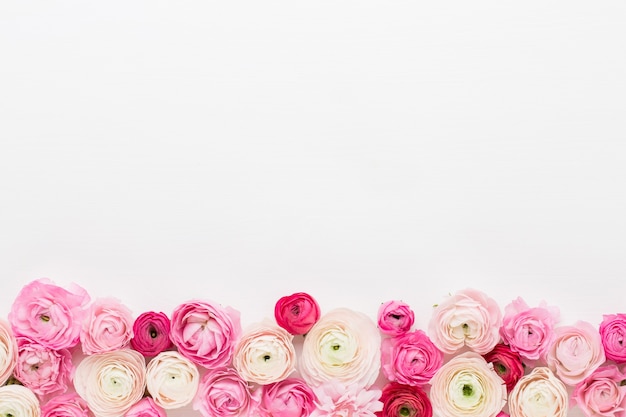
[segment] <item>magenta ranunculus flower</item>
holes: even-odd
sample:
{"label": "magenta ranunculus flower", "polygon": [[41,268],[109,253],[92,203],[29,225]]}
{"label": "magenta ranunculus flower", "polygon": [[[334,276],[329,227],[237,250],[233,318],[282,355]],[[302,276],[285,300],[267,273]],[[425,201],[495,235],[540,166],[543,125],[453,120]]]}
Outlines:
{"label": "magenta ranunculus flower", "polygon": [[414,312],[409,306],[409,305],[401,301],[388,301],[380,305],[378,312],[378,327],[382,333],[392,336],[399,336],[408,332],[414,324]]}
{"label": "magenta ranunculus flower", "polygon": [[432,406],[428,397],[424,390],[420,387],[401,384],[395,382],[391,382],[384,386],[382,391],[381,400],[383,403],[383,408],[381,412],[376,413],[378,417],[432,417],[433,413]]}
{"label": "magenta ranunculus flower", "polygon": [[91,299],[85,290],[77,285],[73,285],[66,289],[54,284],[49,279],[43,278],[34,281],[24,286],[15,299],[8,317],[15,336],[23,336],[51,349],[61,349],[73,347],[78,343],[86,307]]}
{"label": "magenta ranunculus flower", "polygon": [[502,344],[497,344],[492,351],[484,355],[485,360],[493,365],[495,371],[504,381],[507,387],[507,391],[511,391],[515,385],[524,374],[524,367],[520,355],[517,353],[512,351],[509,346]]}
{"label": "magenta ranunculus flower", "polygon": [[135,319],[133,326],[133,337],[130,342],[133,349],[141,353],[147,357],[153,357],[166,350],[171,347],[170,332],[170,328],[171,324],[169,319],[165,313],[159,312],[144,312]]}
{"label": "magenta ranunculus flower", "polygon": [[604,315],[603,320],[600,325],[599,331],[604,349],[607,359],[620,363],[626,362],[626,314],[613,314],[609,315]]}
{"label": "magenta ranunculus flower", "polygon": [[3,319],[0,319],[0,387],[9,379],[12,374],[17,362],[18,350],[17,342],[15,338],[8,322]]}
{"label": "magenta ranunculus flower", "polygon": [[113,298],[104,298],[95,301],[89,310],[88,315],[83,323],[83,327],[81,333],[81,342],[83,353],[89,355],[109,352],[122,349],[128,346],[133,335],[132,325],[133,323],[132,314],[130,310],[118,300]]}
{"label": "magenta ranunculus flower", "polygon": [[274,313],[277,324],[293,335],[299,335],[306,334],[311,328],[320,318],[320,309],[318,304],[312,296],[303,292],[299,292],[280,298],[275,305]]}
{"label": "magenta ranunculus flower", "polygon": [[74,371],[74,367],[72,363],[72,356],[68,349],[53,350],[24,338],[18,339],[19,351],[17,365],[14,372],[15,377],[25,386],[41,397],[49,394],[58,393],[62,394],[65,393]]}
{"label": "magenta ranunculus flower", "polygon": [[573,393],[572,398],[585,414],[590,417],[626,417],[626,385],[622,382],[626,380],[626,374],[615,365],[611,365],[603,366],[595,370],[592,374],[577,385]]}
{"label": "magenta ranunculus flower", "polygon": [[389,381],[395,381],[401,384],[417,386],[427,384],[435,373],[443,365],[443,354],[422,330],[417,330],[397,337],[384,339],[381,348],[381,360],[383,372]]}
{"label": "magenta ranunculus flower", "polygon": [[70,393],[60,396],[56,396],[41,407],[41,417],[94,417],[87,404],[77,393]]}
{"label": "magenta ranunculus flower", "polygon": [[524,358],[531,360],[538,360],[542,358],[554,340],[554,327],[559,319],[559,310],[555,307],[548,307],[544,301],[538,307],[530,308],[520,296],[505,307],[503,322],[500,332],[504,343],[508,344],[513,351],[518,353]]}
{"label": "magenta ranunculus flower", "polygon": [[261,417],[308,417],[315,409],[316,396],[313,391],[302,379],[290,378],[268,385],[262,386],[260,396],[260,401],[258,410]]}
{"label": "magenta ranunculus flower", "polygon": [[242,379],[234,369],[230,368],[223,368],[214,371],[210,371],[204,375],[201,382],[193,403],[193,409],[200,412],[203,417],[247,417],[253,414],[256,407],[256,403],[253,399],[247,382]]}
{"label": "magenta ranunculus flower", "polygon": [[222,307],[218,304],[204,301],[190,301],[176,307],[171,318],[170,338],[181,354],[195,363],[208,369],[213,369],[225,366],[231,362],[235,345],[240,337],[242,332],[240,321],[240,315],[238,311],[229,307]]}
{"label": "magenta ranunculus flower", "polygon": [[164,409],[157,405],[151,397],[144,397],[130,408],[126,413],[124,417],[168,417]]}

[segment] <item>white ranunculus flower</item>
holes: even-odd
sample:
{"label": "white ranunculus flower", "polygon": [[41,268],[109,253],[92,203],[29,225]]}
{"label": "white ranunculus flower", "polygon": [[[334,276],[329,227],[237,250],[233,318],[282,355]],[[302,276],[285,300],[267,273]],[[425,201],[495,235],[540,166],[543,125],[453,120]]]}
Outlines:
{"label": "white ranunculus flower", "polygon": [[381,337],[375,322],[366,315],[346,308],[339,308],[326,313],[310,330],[304,338],[302,355],[299,364],[299,370],[304,380],[312,387],[317,387],[330,380],[335,380],[345,385],[355,384],[364,388],[370,387],[378,377],[380,369],[380,351]]}
{"label": "white ranunculus flower", "polygon": [[179,353],[175,351],[164,351],[159,354],[148,363],[147,370],[147,389],[157,405],[165,409],[173,409],[183,407],[190,404],[197,392],[200,380],[198,368],[194,363],[184,357]]}
{"label": "white ranunculus flower", "polygon": [[568,393],[565,384],[555,376],[549,368],[545,367],[538,367],[533,369],[531,373],[521,378],[510,393],[509,398],[509,413],[511,417],[566,417],[568,413]]}
{"label": "white ranunculus flower", "polygon": [[115,417],[122,416],[133,405],[141,399],[145,391],[146,381],[146,367],[144,357],[136,351],[124,349],[85,357],[77,366],[74,378],[75,391],[85,400],[96,417]]}
{"label": "white ranunculus flower", "polygon": [[2,385],[10,378],[17,363],[18,351],[16,340],[11,330],[9,323],[3,319],[0,319],[0,385]]}
{"label": "white ranunculus flower", "polygon": [[243,334],[236,347],[233,359],[233,365],[241,377],[249,382],[265,385],[286,379],[295,369],[296,354],[292,335],[284,329],[272,323],[259,323],[254,325]]}
{"label": "white ranunculus flower", "polygon": [[39,401],[35,394],[29,389],[20,385],[8,385],[0,387],[0,416],[27,417],[39,417],[41,413]]}
{"label": "white ranunculus flower", "polygon": [[492,365],[486,362],[483,357],[473,352],[466,352],[451,359],[438,370],[430,381],[431,385],[430,396],[435,413],[443,417],[494,417],[501,411],[506,402],[506,385],[493,369]]}

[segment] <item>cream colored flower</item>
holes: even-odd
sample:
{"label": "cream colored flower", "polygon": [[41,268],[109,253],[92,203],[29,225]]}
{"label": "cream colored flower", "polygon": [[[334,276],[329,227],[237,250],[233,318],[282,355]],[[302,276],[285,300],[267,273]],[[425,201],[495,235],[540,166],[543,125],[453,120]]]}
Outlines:
{"label": "cream colored flower", "polygon": [[20,385],[9,385],[0,387],[0,416],[27,417],[39,417],[41,413],[40,410],[40,404],[35,394],[29,389]]}
{"label": "cream colored flower", "polygon": [[509,395],[509,413],[511,417],[566,417],[568,413],[568,393],[565,384],[555,376],[549,368],[545,367],[538,367],[533,369],[531,373],[523,377],[518,382]]}
{"label": "cream colored flower", "polygon": [[16,340],[11,330],[9,323],[5,319],[0,319],[0,385],[3,385],[10,377],[17,363],[18,351]]}
{"label": "cream colored flower", "polygon": [[159,354],[148,363],[147,370],[147,388],[155,403],[165,409],[173,409],[183,407],[191,403],[198,389],[200,378],[197,366],[192,362],[184,357],[176,351],[164,351]]}

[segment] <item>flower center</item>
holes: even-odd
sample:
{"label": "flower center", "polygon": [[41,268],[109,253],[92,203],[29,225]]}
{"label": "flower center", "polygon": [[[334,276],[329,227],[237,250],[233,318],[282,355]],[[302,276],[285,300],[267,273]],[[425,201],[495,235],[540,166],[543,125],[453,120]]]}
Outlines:
{"label": "flower center", "polygon": [[338,351],[340,349],[340,345],[339,344],[335,344],[330,347],[335,351]]}
{"label": "flower center", "polygon": [[502,375],[506,373],[507,369],[503,364],[499,363],[495,365],[496,372],[500,375]]}
{"label": "flower center", "polygon": [[265,362],[269,361],[271,359],[270,355],[265,354],[263,358]]}
{"label": "flower center", "polygon": [[473,394],[473,390],[472,386],[468,384],[464,384],[462,390],[464,396],[468,397],[472,395]]}
{"label": "flower center", "polygon": [[154,327],[150,327],[149,332],[151,338],[154,339],[159,335]]}
{"label": "flower center", "polygon": [[40,316],[40,319],[44,322],[49,322],[50,320],[50,316],[49,316],[45,314],[44,314]]}
{"label": "flower center", "polygon": [[399,413],[400,416],[406,417],[410,416],[411,413],[409,408],[405,406],[404,406],[400,408]]}

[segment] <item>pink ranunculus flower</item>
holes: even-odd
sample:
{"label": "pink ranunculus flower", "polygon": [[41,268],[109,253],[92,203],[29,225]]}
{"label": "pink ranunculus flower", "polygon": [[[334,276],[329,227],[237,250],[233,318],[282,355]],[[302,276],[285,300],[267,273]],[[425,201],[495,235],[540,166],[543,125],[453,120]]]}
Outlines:
{"label": "pink ranunculus flower", "polygon": [[109,298],[104,298],[95,301],[89,310],[88,315],[84,322],[80,337],[83,353],[89,355],[104,353],[127,348],[133,335],[132,327],[133,323],[131,311],[117,299]]}
{"label": "pink ranunculus flower", "polygon": [[367,389],[374,383],[380,373],[380,353],[381,337],[376,325],[367,315],[345,308],[337,308],[323,315],[307,334],[304,340],[302,352],[299,363],[299,370],[302,377],[308,384],[314,388],[331,380],[335,380],[347,386],[357,385]]}
{"label": "pink ranunculus flower", "polygon": [[78,343],[86,307],[91,299],[85,290],[77,285],[73,285],[65,289],[54,284],[45,278],[34,281],[24,286],[15,299],[8,317],[15,335],[25,337],[51,349],[61,349],[73,347]]}
{"label": "pink ranunculus flower", "polygon": [[600,325],[599,331],[604,349],[607,359],[620,363],[626,362],[626,314],[613,314],[609,315],[604,315],[603,320]]}
{"label": "pink ranunculus flower", "polygon": [[316,396],[311,388],[302,380],[294,378],[289,378],[278,382],[261,387],[260,400],[258,410],[261,417],[308,417],[315,409]]}
{"label": "pink ranunculus flower", "polygon": [[133,349],[141,353],[147,357],[153,357],[166,350],[171,347],[170,332],[171,323],[167,315],[161,312],[145,312],[138,316],[133,323],[133,337],[130,342]]}
{"label": "pink ranunculus flower", "polygon": [[414,323],[414,313],[408,304],[401,301],[387,301],[379,307],[377,320],[379,329],[383,333],[394,337],[402,335],[409,332]]}
{"label": "pink ranunculus flower", "polygon": [[554,327],[559,319],[559,311],[557,307],[548,307],[544,301],[538,307],[530,308],[522,298],[518,297],[505,307],[503,322],[500,333],[504,342],[510,346],[511,350],[518,353],[524,358],[531,360],[538,360],[544,356],[554,339]]}
{"label": "pink ranunculus flower", "polygon": [[191,403],[197,392],[200,381],[200,375],[197,366],[178,352],[174,351],[164,351],[159,354],[150,361],[147,366],[147,390],[154,399],[157,405],[166,409],[175,409],[183,407]]}
{"label": "pink ranunculus flower", "polygon": [[611,364],[597,369],[575,387],[572,398],[587,417],[622,417],[626,416],[626,387],[623,383],[626,379],[626,374],[615,365]]}
{"label": "pink ranunculus flower", "polygon": [[150,397],[145,397],[132,406],[126,413],[123,417],[168,417],[164,409],[156,404],[154,400]]}
{"label": "pink ranunculus flower", "polygon": [[381,394],[381,390],[372,388],[368,390],[359,385],[350,385],[346,386],[335,380],[326,382],[315,390],[318,399],[317,404],[317,409],[313,411],[312,416],[317,417],[339,417],[343,416],[356,417],[376,417],[376,413],[383,409],[383,404],[380,400]]}
{"label": "pink ranunculus flower", "polygon": [[0,319],[0,386],[5,384],[4,383],[9,379],[13,372],[17,362],[18,352],[18,345],[8,322],[3,319]]}
{"label": "pink ranunculus flower", "polygon": [[516,352],[512,351],[509,346],[502,344],[497,344],[492,351],[484,355],[485,360],[493,365],[495,372],[502,378],[506,385],[508,393],[509,393],[519,380],[524,374],[524,367],[520,355]]}
{"label": "pink ranunculus flower", "polygon": [[475,416],[494,417],[501,411],[506,403],[506,387],[502,379],[495,373],[491,364],[487,363],[483,357],[474,352],[467,352],[453,357],[440,368],[431,380],[430,398],[436,415],[443,417],[471,417]]}
{"label": "pink ranunculus flower", "polygon": [[396,381],[402,384],[417,386],[427,384],[435,373],[443,363],[443,354],[422,330],[417,330],[397,337],[384,339],[381,348],[381,355],[382,369],[384,374],[389,381]]}
{"label": "pink ranunculus flower", "polygon": [[604,363],[606,359],[600,336],[596,328],[589,323],[583,321],[579,321],[572,326],[564,326],[555,328],[555,340],[546,355],[547,365],[565,384],[573,386],[577,384],[593,373],[596,369]]}
{"label": "pink ranunculus flower", "polygon": [[8,385],[0,387],[0,416],[7,417],[40,417],[41,413],[39,401],[34,393],[29,389],[20,385]]}
{"label": "pink ranunculus flower", "polygon": [[235,345],[241,335],[240,315],[238,311],[229,307],[222,307],[218,304],[204,301],[189,301],[176,307],[171,318],[171,325],[170,338],[181,354],[195,363],[208,369],[214,369],[228,365],[231,361]]}
{"label": "pink ranunculus flower", "polygon": [[25,386],[41,397],[50,394],[58,393],[62,394],[66,392],[68,384],[71,380],[74,370],[71,353],[67,349],[53,350],[45,347],[28,339],[19,338],[18,341],[19,351],[17,364],[14,373],[15,377]]}
{"label": "pink ranunculus flower", "polygon": [[563,382],[556,377],[548,367],[536,367],[531,372],[520,379],[509,395],[508,408],[511,417],[567,417],[568,413],[568,394],[567,389]]}
{"label": "pink ranunculus flower", "polygon": [[465,289],[446,299],[434,309],[428,328],[428,333],[435,345],[445,353],[450,354],[457,352],[464,346],[481,355],[489,352],[500,340],[499,330],[502,323],[502,316],[498,304],[484,293],[473,289]]}
{"label": "pink ranunculus flower", "polygon": [[383,410],[377,413],[377,417],[433,417],[432,405],[425,391],[419,387],[400,384],[396,382],[390,382],[383,387],[381,398],[383,405]]}
{"label": "pink ranunculus flower", "polygon": [[64,395],[54,397],[41,407],[41,417],[94,417],[92,412],[90,411],[86,402],[77,394],[72,392]]}
{"label": "pink ranunculus flower", "polygon": [[200,386],[193,402],[193,409],[200,412],[203,417],[247,417],[255,414],[256,403],[253,399],[247,382],[242,379],[234,369],[230,368],[223,368],[207,372],[203,377]]}
{"label": "pink ranunculus flower", "polygon": [[124,414],[136,403],[142,398],[146,387],[146,369],[145,358],[138,352],[128,349],[123,349],[84,357],[76,368],[74,379],[74,387],[76,391],[87,403],[90,409],[96,417],[118,417]]}
{"label": "pink ranunculus flower", "polygon": [[285,296],[280,298],[275,305],[274,315],[278,325],[294,335],[299,335],[306,334],[317,321],[320,317],[320,309],[318,304],[312,296],[304,292],[300,292]]}
{"label": "pink ranunculus flower", "polygon": [[295,369],[296,354],[292,335],[284,329],[272,323],[258,323],[253,325],[243,334],[235,348],[233,360],[233,366],[244,380],[262,385],[273,383],[287,378]]}
{"label": "pink ranunculus flower", "polygon": [[509,414],[506,413],[502,411],[495,417],[510,417]]}

